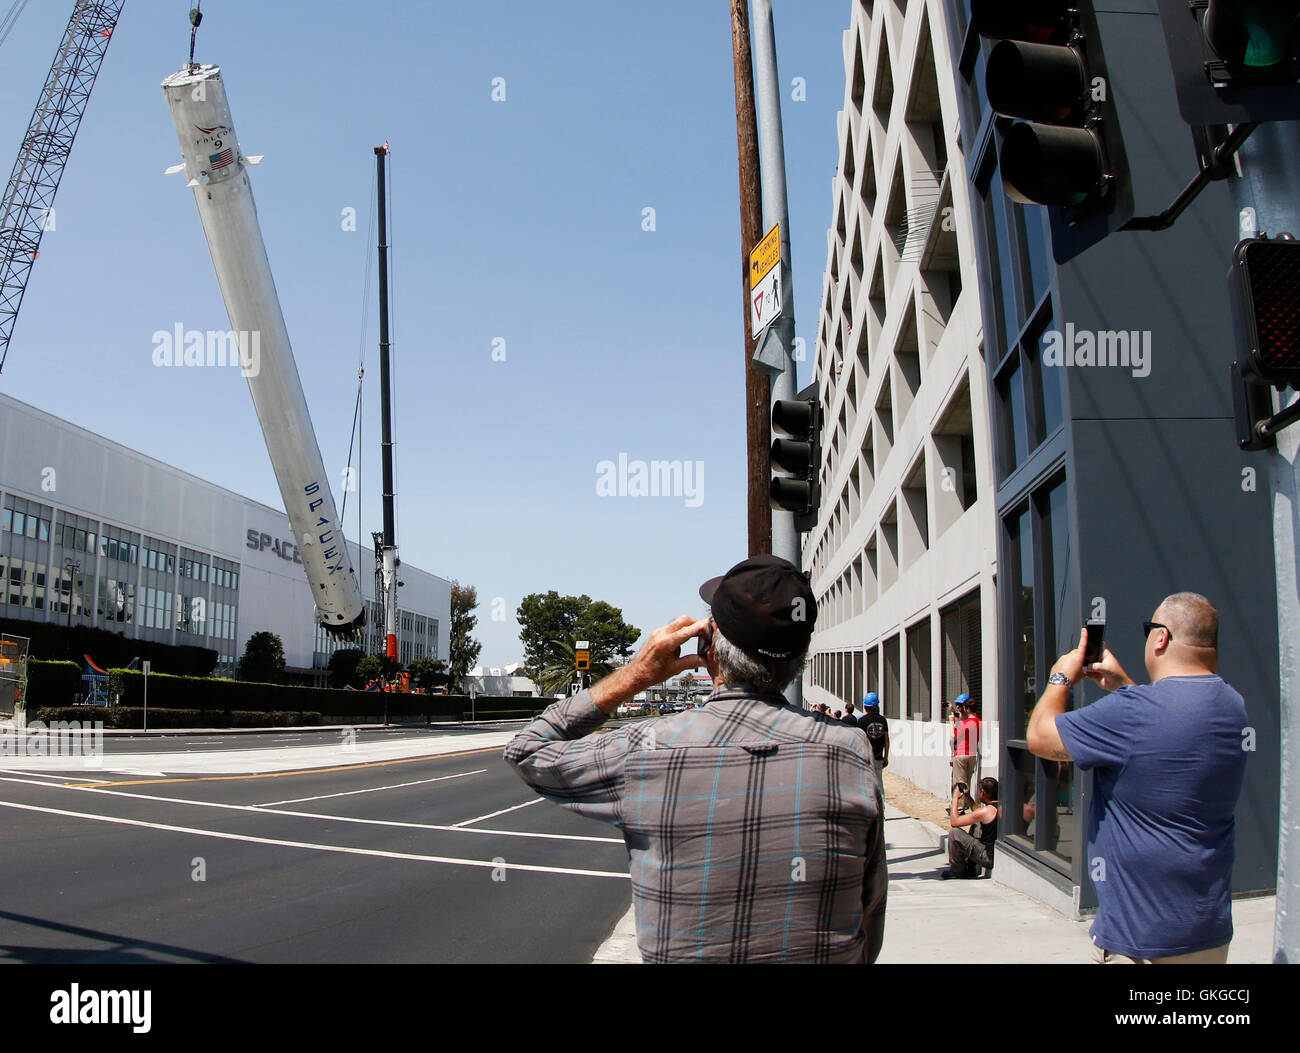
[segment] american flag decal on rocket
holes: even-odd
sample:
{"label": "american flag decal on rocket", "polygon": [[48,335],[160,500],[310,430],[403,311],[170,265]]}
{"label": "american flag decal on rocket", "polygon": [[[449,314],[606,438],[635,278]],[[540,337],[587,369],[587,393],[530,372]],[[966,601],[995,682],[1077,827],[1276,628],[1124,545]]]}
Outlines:
{"label": "american flag decal on rocket", "polygon": [[234,158],[232,150],[228,148],[218,153],[209,156],[211,171],[217,171],[234,163]]}

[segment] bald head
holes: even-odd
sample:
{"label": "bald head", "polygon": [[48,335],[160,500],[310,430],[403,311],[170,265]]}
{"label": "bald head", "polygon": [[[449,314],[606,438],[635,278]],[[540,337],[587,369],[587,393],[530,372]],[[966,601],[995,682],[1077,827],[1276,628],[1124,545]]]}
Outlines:
{"label": "bald head", "polygon": [[1217,610],[1204,596],[1191,592],[1182,592],[1167,596],[1156,610],[1154,620],[1168,626],[1173,644],[1204,650],[1217,650],[1218,636],[1218,619]]}

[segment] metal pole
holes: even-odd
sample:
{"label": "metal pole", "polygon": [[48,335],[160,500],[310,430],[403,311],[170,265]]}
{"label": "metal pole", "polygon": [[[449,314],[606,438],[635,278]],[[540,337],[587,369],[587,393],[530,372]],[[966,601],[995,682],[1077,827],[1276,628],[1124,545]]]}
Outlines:
{"label": "metal pole", "polygon": [[[1300,429],[1291,428],[1277,433],[1277,450],[1269,452],[1278,602],[1281,758],[1278,871],[1274,945],[1274,963],[1300,963],[1300,815],[1300,770],[1295,755],[1300,746],[1300,581],[1297,577],[1297,502],[1300,491]],[[1276,235],[1285,231],[1300,237],[1300,122],[1271,122],[1261,124],[1239,150],[1241,177],[1229,180],[1243,229]],[[1293,391],[1282,395],[1283,407],[1297,400]],[[1244,209],[1254,209],[1252,224],[1243,213]]]}
{"label": "metal pole", "polygon": [[148,664],[147,662],[143,674],[142,719],[142,731],[147,731],[147,689],[149,674]]}
{"label": "metal pole", "polygon": [[733,0],[731,4],[738,152],[741,228],[742,315],[744,324],[748,516],[748,555],[771,554],[772,537],[770,491],[770,416],[771,390],[770,377],[752,363],[755,345],[751,330],[749,256],[754,246],[762,238],[762,201],[754,94],[754,81],[750,37],[748,0]]}
{"label": "metal pole", "polygon": [[[777,65],[771,0],[753,0],[753,49],[758,117],[762,199],[765,229],[770,230],[773,224],[780,223],[782,312],[771,328],[780,344],[784,371],[771,378],[771,401],[796,399],[798,388],[795,363],[792,357],[795,328],[785,166],[780,101],[780,86]],[[781,509],[772,509],[772,553],[802,568],[800,535],[794,526],[794,513]],[[797,676],[785,692],[787,700],[796,707],[802,704],[802,680]]]}
{"label": "metal pole", "polygon": [[386,642],[385,652],[388,658],[397,660],[397,599],[395,527],[391,415],[388,262],[385,160],[389,150],[388,142],[374,148],[377,167],[378,205],[378,273],[380,304],[379,317],[381,404],[381,444],[383,483],[383,565]]}

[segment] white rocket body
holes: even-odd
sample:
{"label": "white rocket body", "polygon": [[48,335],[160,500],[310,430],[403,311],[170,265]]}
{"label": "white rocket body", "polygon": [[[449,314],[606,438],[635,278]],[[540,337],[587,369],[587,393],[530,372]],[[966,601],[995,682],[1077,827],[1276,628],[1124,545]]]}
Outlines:
{"label": "white rocket body", "polygon": [[307,407],[261,233],[246,167],[251,162],[239,150],[219,67],[206,65],[181,70],[167,78],[162,85],[183,152],[185,172],[193,191],[232,329],[244,350],[243,368],[290,522],[324,628],[343,634],[364,623],[365,609]]}

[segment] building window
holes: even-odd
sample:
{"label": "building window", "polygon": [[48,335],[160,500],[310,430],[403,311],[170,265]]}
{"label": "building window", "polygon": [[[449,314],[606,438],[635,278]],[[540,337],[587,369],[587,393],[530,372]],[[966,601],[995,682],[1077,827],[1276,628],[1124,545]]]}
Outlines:
{"label": "building window", "polygon": [[1018,739],[1026,736],[1029,715],[1037,699],[1035,617],[1035,595],[1038,582],[1035,567],[1031,508],[1026,504],[1008,520],[1010,561],[1012,650],[1010,675],[1013,693],[1016,703],[1013,718],[1013,737]]}
{"label": "building window", "polygon": [[929,720],[931,715],[931,631],[930,620],[928,617],[907,629],[908,669],[908,717],[920,720]]}
{"label": "building window", "polygon": [[884,643],[884,674],[883,678],[884,696],[884,715],[889,718],[901,718],[900,638],[896,634]]}
{"label": "building window", "polygon": [[969,694],[976,702],[982,702],[982,657],[980,595],[977,590],[940,611],[942,699],[950,702],[962,693]]}

